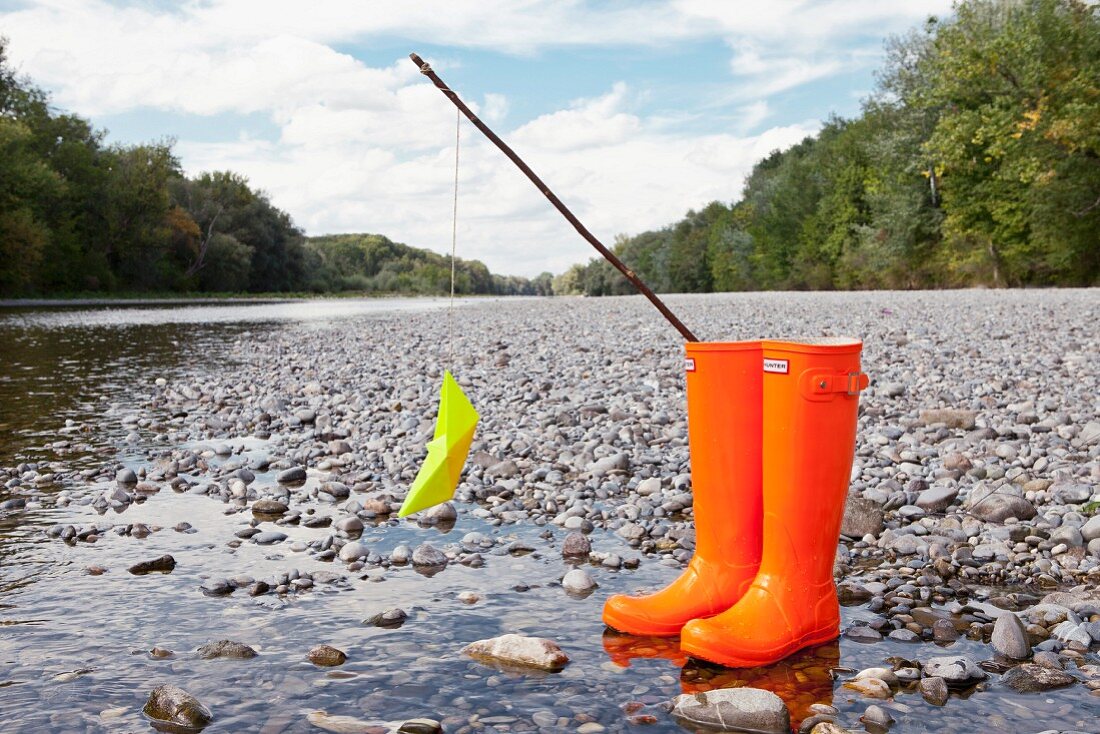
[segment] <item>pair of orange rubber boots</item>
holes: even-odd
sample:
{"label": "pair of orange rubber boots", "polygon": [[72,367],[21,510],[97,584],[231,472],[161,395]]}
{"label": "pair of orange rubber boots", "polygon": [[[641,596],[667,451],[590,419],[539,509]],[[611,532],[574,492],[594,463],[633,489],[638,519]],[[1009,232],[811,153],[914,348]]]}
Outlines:
{"label": "pair of orange rubber boots", "polygon": [[843,338],[827,338],[798,342],[768,340],[730,343],[688,342],[686,349],[688,420],[696,533],[694,557],[682,575],[662,591],[639,597],[615,595],[604,604],[603,621],[613,629],[635,635],[680,636],[680,649],[690,656],[732,667],[753,667],[775,663],[797,650],[831,641],[839,635],[839,608],[833,576],[833,567],[854,452],[859,392],[869,383],[860,369],[861,341]]}

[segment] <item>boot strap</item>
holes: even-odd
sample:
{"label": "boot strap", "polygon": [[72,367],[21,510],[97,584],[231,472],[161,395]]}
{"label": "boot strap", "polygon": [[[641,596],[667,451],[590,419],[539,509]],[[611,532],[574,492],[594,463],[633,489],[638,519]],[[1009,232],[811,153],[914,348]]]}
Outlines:
{"label": "boot strap", "polygon": [[869,376],[859,371],[844,374],[828,373],[810,373],[806,386],[810,394],[816,396],[822,396],[839,393],[851,396],[856,396],[869,385]]}

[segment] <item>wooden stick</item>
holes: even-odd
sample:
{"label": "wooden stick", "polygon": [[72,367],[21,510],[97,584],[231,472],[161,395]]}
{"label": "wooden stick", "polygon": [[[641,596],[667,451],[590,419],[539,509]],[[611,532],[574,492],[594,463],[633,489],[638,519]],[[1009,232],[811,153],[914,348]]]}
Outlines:
{"label": "wooden stick", "polygon": [[424,75],[491,141],[520,169],[577,231],[588,242],[641,292],[681,334],[689,342],[698,341],[692,333],[645,284],[642,280],[592,234],[515,152],[475,115],[463,102],[416,53],[411,53],[410,57]]}

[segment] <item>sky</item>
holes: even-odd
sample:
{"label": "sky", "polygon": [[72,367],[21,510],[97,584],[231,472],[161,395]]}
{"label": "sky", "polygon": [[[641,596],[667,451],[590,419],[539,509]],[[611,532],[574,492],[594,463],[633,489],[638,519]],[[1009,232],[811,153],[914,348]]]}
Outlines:
{"label": "sky", "polygon": [[[0,34],[8,38],[11,63],[50,93],[56,107],[88,118],[114,142],[128,144],[171,138],[185,173],[230,169],[244,175],[310,235],[367,231],[440,252],[451,250],[456,111],[407,58],[415,50],[534,169],[596,236],[610,246],[616,236],[663,227],[714,200],[734,202],[753,163],[814,133],[830,115],[855,116],[872,88],[886,38],[950,11],[950,3],[937,0],[851,0],[744,2],[736,0],[397,0],[208,0],[185,2],[74,0],[0,0]],[[485,262],[493,272],[526,276],[561,271],[596,254],[507,159],[463,119],[460,126],[457,255]]]}

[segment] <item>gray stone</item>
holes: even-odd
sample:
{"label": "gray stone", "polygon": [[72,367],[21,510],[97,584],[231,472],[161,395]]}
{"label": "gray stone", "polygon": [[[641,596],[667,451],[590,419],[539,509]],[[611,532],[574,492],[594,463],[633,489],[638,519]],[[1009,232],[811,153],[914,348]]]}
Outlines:
{"label": "gray stone", "polygon": [[356,541],[345,544],[340,550],[338,555],[341,560],[347,562],[355,561],[361,558],[367,557],[371,550],[364,544]]}
{"label": "gray stone", "polygon": [[1100,513],[1088,519],[1080,529],[1083,540],[1087,543],[1100,538]]}
{"label": "gray stone", "polygon": [[562,545],[562,553],[563,557],[587,557],[591,550],[591,543],[585,534],[578,532],[571,532],[565,538]]}
{"label": "gray stone", "polygon": [[200,589],[204,595],[211,596],[224,596],[233,592],[235,587],[229,580],[222,578],[216,579],[209,579],[200,586]]}
{"label": "gray stone", "polygon": [[841,530],[842,535],[854,538],[861,538],[866,535],[876,536],[882,531],[884,522],[884,512],[879,505],[869,500],[853,495],[849,495],[845,507]]}
{"label": "gray stone", "polygon": [[434,506],[421,513],[417,520],[422,524],[431,525],[454,523],[457,518],[457,512],[454,506],[450,501]]}
{"label": "gray stone", "polygon": [[[885,544],[885,548],[893,551],[899,555],[910,555],[919,554],[924,555],[928,549],[928,541],[922,537],[907,533],[894,536]],[[882,537],[885,541],[886,536]]]}
{"label": "gray stone", "polygon": [[165,684],[157,687],[152,691],[143,709],[144,713],[155,720],[193,729],[201,729],[213,721],[213,713],[196,698],[184,690],[173,685]]}
{"label": "gray stone", "polygon": [[391,563],[399,565],[407,564],[412,559],[412,552],[408,545],[400,544],[394,548],[390,555]]}
{"label": "gray stone", "polygon": [[251,539],[254,543],[261,545],[269,545],[279,543],[287,539],[287,534],[277,531],[265,531],[253,535]]}
{"label": "gray stone", "polygon": [[949,696],[949,690],[946,681],[940,677],[933,676],[922,678],[918,684],[919,691],[925,700],[932,705],[941,706],[945,704]]}
{"label": "gray stone", "polygon": [[313,664],[324,667],[329,667],[338,666],[344,663],[347,659],[347,655],[342,651],[334,647],[322,644],[315,647],[310,650],[307,657]]}
{"label": "gray stone", "polygon": [[339,519],[334,525],[335,529],[347,534],[352,534],[361,533],[365,527],[362,522],[357,516],[349,516]]}
{"label": "gray stone", "polygon": [[289,509],[286,503],[276,500],[267,498],[256,500],[251,507],[254,514],[267,515],[280,515],[286,513]]}
{"label": "gray stone", "polygon": [[882,634],[876,630],[866,625],[854,625],[846,631],[845,636],[857,642],[877,642],[882,640]]}
{"label": "gray stone", "polygon": [[923,425],[944,424],[949,428],[956,428],[967,430],[974,428],[976,420],[976,412],[972,410],[960,409],[929,409],[920,411],[919,420]]}
{"label": "gray stone", "polygon": [[624,471],[629,469],[629,456],[625,453],[619,453],[614,455],[602,458],[595,461],[588,465],[586,471],[596,477],[601,477],[613,471]]}
{"label": "gray stone", "polygon": [[164,573],[169,573],[175,568],[176,564],[174,558],[170,555],[166,554],[158,558],[137,563],[133,565],[128,569],[131,574],[140,575],[157,572]]}
{"label": "gray stone", "polygon": [[442,734],[443,730],[442,723],[434,719],[422,718],[417,718],[408,720],[401,724],[397,730],[398,734]]}
{"label": "gray stone", "polygon": [[1011,489],[1006,486],[995,487],[986,485],[973,489],[967,501],[967,507],[971,514],[984,522],[1003,523],[1007,518],[1014,517],[1020,520],[1028,520],[1034,518],[1037,513],[1033,505],[1025,499],[1013,493]]}
{"label": "gray stone", "polygon": [[1056,500],[1064,504],[1079,504],[1088,502],[1093,492],[1092,488],[1088,485],[1079,483],[1059,483],[1052,486],[1049,491]]}
{"label": "gray stone", "polygon": [[893,717],[884,709],[880,706],[876,705],[872,705],[867,707],[863,715],[860,719],[861,722],[872,727],[888,728],[894,721]]}
{"label": "gray stone", "polygon": [[713,690],[694,694],[682,694],[673,700],[671,713],[681,724],[713,731],[749,731],[761,734],[787,734],[790,730],[790,716],[786,705],[780,697],[770,691],[746,687]]}
{"label": "gray stone", "polygon": [[246,659],[255,657],[257,654],[255,650],[249,646],[242,643],[228,640],[222,640],[214,642],[208,643],[199,647],[197,651],[203,659],[227,658],[236,659]]}
{"label": "gray stone", "polygon": [[565,574],[562,580],[562,587],[568,592],[576,594],[581,594],[589,592],[599,586],[596,582],[586,570],[577,568],[570,571]]}
{"label": "gray stone", "polygon": [[445,554],[430,544],[425,543],[416,547],[412,554],[411,558],[413,565],[425,567],[442,567],[447,565],[448,560]]}
{"label": "gray stone", "polygon": [[948,643],[953,642],[959,638],[959,633],[953,622],[948,619],[936,619],[931,626],[934,641],[942,643]]}
{"label": "gray stone", "polygon": [[276,478],[278,482],[286,484],[304,482],[308,476],[304,467],[296,466],[284,470],[279,473]]}
{"label": "gray stone", "polygon": [[1085,545],[1082,534],[1079,528],[1071,525],[1062,525],[1054,530],[1050,535],[1050,542],[1057,544],[1063,543],[1072,548],[1076,548]]}
{"label": "gray stone", "polygon": [[925,676],[943,678],[946,684],[952,688],[963,688],[986,679],[987,675],[974,661],[965,656],[945,656],[929,658],[924,664],[922,670]]}
{"label": "gray stone", "polygon": [[493,464],[484,470],[488,476],[506,479],[514,477],[519,473],[519,469],[516,463],[509,459],[507,459]]}
{"label": "gray stone", "polygon": [[508,666],[528,667],[551,671],[561,670],[570,660],[557,644],[549,639],[523,636],[516,634],[506,634],[498,637],[476,641],[463,648],[463,653],[477,659],[495,662]]}
{"label": "gray stone", "polygon": [[363,622],[366,624],[386,628],[396,628],[402,626],[407,618],[407,614],[403,609],[397,608],[392,608],[373,615]]}
{"label": "gray stone", "polygon": [[959,492],[958,488],[950,485],[937,485],[923,491],[917,496],[916,505],[927,512],[932,512],[936,513],[945,511],[955,499]]}
{"label": "gray stone", "polygon": [[1091,635],[1086,627],[1082,624],[1071,620],[1068,620],[1060,623],[1050,630],[1051,637],[1060,641],[1068,645],[1074,643],[1086,649],[1091,645],[1092,641]]}
{"label": "gray stone", "polygon": [[1014,660],[1023,660],[1028,658],[1031,653],[1030,643],[1024,625],[1016,615],[1011,613],[1006,613],[997,618],[991,637],[991,645],[998,654]]}
{"label": "gray stone", "polygon": [[1001,677],[1001,681],[1005,686],[1020,692],[1039,692],[1067,686],[1076,682],[1075,677],[1065,671],[1052,669],[1033,663],[1024,663],[1009,670]]}
{"label": "gray stone", "polygon": [[350,490],[346,485],[340,482],[330,481],[320,485],[318,492],[327,495],[335,500],[347,499],[350,495]]}

